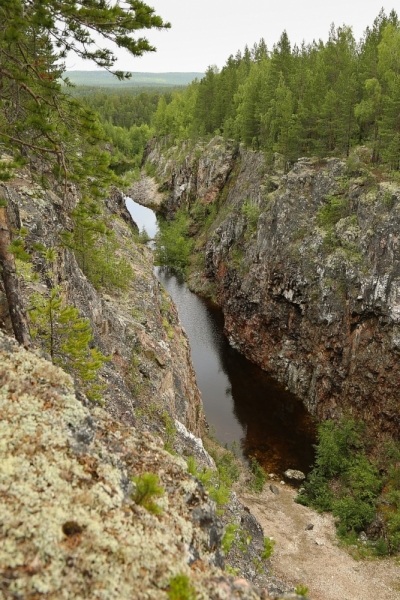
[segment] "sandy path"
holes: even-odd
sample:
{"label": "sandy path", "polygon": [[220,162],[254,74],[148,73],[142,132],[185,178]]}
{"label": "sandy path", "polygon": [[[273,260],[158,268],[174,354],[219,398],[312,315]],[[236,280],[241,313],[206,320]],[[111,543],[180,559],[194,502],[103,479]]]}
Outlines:
{"label": "sandy path", "polygon": [[[242,502],[249,507],[264,529],[264,534],[277,540],[272,560],[273,575],[292,585],[302,584],[309,588],[308,596],[313,600],[400,600],[400,559],[365,560],[357,561],[350,556],[346,550],[338,547],[335,535],[335,529],[332,516],[327,514],[321,515],[306,507],[294,503],[295,490],[287,486],[276,484],[281,494],[277,495],[271,493],[268,482],[263,493],[258,496],[247,494],[240,495]],[[315,527],[307,532],[305,528],[311,522]]]}

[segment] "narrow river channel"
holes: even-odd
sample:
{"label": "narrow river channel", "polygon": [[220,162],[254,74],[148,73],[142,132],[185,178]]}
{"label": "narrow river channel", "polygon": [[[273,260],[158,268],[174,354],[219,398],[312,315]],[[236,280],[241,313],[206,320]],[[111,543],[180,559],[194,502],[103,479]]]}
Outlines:
{"label": "narrow river channel", "polygon": [[[223,332],[224,319],[221,309],[190,291],[184,281],[168,269],[157,267],[155,271],[158,278],[170,295],[177,306],[180,319],[189,337],[198,386],[201,392],[207,420],[218,441],[231,447],[233,443],[246,457],[256,456],[267,472],[282,474],[288,467],[308,472],[313,461],[314,425],[302,402],[272,378],[230,346]],[[127,198],[127,207],[140,229],[144,226],[152,238],[158,227],[154,212]]]}

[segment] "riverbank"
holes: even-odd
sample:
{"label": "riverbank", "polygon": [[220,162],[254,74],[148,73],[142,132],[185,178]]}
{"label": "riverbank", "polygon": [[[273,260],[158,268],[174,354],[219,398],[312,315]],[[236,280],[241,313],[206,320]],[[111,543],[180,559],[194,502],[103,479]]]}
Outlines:
{"label": "riverbank", "polygon": [[[329,514],[320,514],[307,507],[295,503],[296,489],[274,482],[280,494],[273,494],[268,483],[262,493],[258,495],[242,493],[239,498],[250,510],[264,529],[264,534],[273,538],[276,542],[271,562],[274,575],[278,578],[293,586],[300,584],[309,587],[308,596],[313,600],[400,600],[400,575],[398,558],[372,559],[355,560],[346,548],[340,546],[335,531],[334,518]],[[313,529],[306,529],[308,525],[313,525]]]}

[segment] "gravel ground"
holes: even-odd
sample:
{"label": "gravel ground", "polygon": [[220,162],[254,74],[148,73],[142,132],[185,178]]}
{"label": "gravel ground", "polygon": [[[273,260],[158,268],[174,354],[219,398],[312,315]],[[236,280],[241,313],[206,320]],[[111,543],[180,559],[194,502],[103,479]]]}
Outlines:
{"label": "gravel ground", "polygon": [[[272,493],[268,483],[261,495],[244,494],[240,496],[241,501],[248,507],[263,527],[265,536],[273,537],[276,542],[275,551],[271,560],[274,575],[291,585],[303,584],[309,588],[308,597],[312,600],[400,600],[400,562],[398,558],[384,559],[368,559],[357,561],[344,548],[338,547],[333,517],[328,514],[319,514],[294,502],[296,491],[288,486],[273,482],[279,488],[279,495]],[[308,524],[314,524],[312,529],[306,530]]]}

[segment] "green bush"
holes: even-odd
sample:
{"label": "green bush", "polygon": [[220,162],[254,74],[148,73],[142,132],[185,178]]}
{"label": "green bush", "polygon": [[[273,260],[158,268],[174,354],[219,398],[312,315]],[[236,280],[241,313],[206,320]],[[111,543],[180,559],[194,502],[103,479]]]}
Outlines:
{"label": "green bush", "polygon": [[363,448],[362,437],[364,431],[364,427],[362,423],[357,423],[351,419],[342,419],[339,423],[329,420],[321,424],[318,429],[318,443],[316,457],[316,465],[319,473],[327,478],[330,478],[339,474],[346,470],[351,463],[354,451]]}
{"label": "green bush", "polygon": [[227,525],[221,544],[225,555],[227,555],[229,552],[232,546],[235,539],[235,536],[239,526],[236,524],[231,523]]}
{"label": "green bush", "polygon": [[238,464],[237,459],[232,452],[228,451],[223,453],[223,454],[216,458],[216,464],[219,476],[220,481],[229,487],[235,482],[239,479],[240,473]]}
{"label": "green bush", "polygon": [[321,512],[332,510],[333,506],[334,495],[329,487],[329,480],[318,472],[316,468],[310,473],[307,480],[304,484],[304,492],[299,494],[296,499],[297,503],[307,506],[311,506]]}
{"label": "green bush", "polygon": [[388,538],[391,552],[400,552],[400,508],[398,504],[390,507],[392,509],[386,512],[385,517]]}
{"label": "green bush", "polygon": [[154,164],[147,162],[146,161],[145,168],[145,172],[148,177],[155,177],[156,175],[156,168]]}
{"label": "green bush", "polygon": [[265,560],[269,559],[273,553],[275,544],[275,541],[269,538],[264,538],[263,542],[264,548],[261,554],[261,559]]}
{"label": "green bush", "polygon": [[367,454],[365,431],[364,423],[343,417],[339,422],[327,421],[318,426],[318,444],[316,448],[316,459],[314,468],[308,476],[304,486],[304,492],[297,497],[297,502],[308,505],[321,511],[332,511],[333,515],[338,518],[338,534],[344,538],[357,537],[357,533],[366,528],[375,519],[379,497],[383,494],[386,506],[391,505],[384,513],[384,525],[388,541],[388,550],[393,551],[400,549],[400,495],[395,488],[400,481],[396,467],[390,461],[389,454],[397,459],[396,448],[391,447],[382,459],[383,470],[387,471],[382,475],[377,465]]}
{"label": "green bush", "polygon": [[167,593],[169,600],[196,600],[196,593],[194,587],[190,584],[190,580],[188,576],[183,574],[179,574],[170,580],[168,589]]}
{"label": "green bush", "polygon": [[262,467],[259,463],[255,457],[252,457],[250,465],[250,468],[253,476],[250,482],[249,486],[252,491],[256,493],[261,493],[263,489],[266,479],[265,473]]}
{"label": "green bush", "polygon": [[373,520],[375,513],[375,509],[374,505],[370,503],[353,496],[346,496],[333,502],[333,515],[340,518],[341,523],[345,525],[347,530],[361,531],[365,526]]}
{"label": "green bush", "polygon": [[159,479],[157,474],[147,472],[142,474],[143,475],[133,477],[132,480],[135,484],[135,489],[132,495],[132,498],[136,504],[143,506],[145,509],[154,514],[158,514],[162,513],[162,508],[154,502],[154,498],[164,494],[164,488],[158,485],[159,483]]}
{"label": "green bush", "polygon": [[378,556],[383,556],[387,555],[389,551],[387,543],[383,538],[379,538],[375,546],[375,550]]}
{"label": "green bush", "polygon": [[257,228],[258,220],[261,213],[260,207],[249,199],[246,199],[241,207],[241,213],[245,216],[249,230],[253,233]]}
{"label": "green bush", "polygon": [[295,594],[296,594],[300,596],[307,596],[307,595],[309,588],[300,584],[296,586],[295,590]]}
{"label": "green bush", "polygon": [[188,472],[201,481],[209,493],[211,498],[216,502],[218,506],[222,506],[228,502],[231,488],[234,482],[238,480],[240,473],[236,457],[230,451],[226,451],[218,456],[214,456],[217,469],[213,470],[204,468],[200,469],[198,467],[196,461],[193,457],[188,457],[187,462]]}
{"label": "green bush", "polygon": [[222,506],[228,502],[230,497],[230,489],[226,486],[218,482],[215,486],[212,485],[208,488],[209,490],[210,497],[216,502],[217,506]]}
{"label": "green bush", "polygon": [[321,208],[319,210],[317,214],[317,222],[321,227],[326,228],[331,228],[342,218],[348,215],[348,200],[346,197],[338,196],[329,196],[326,200],[326,204]]}
{"label": "green bush", "polygon": [[191,254],[193,247],[193,242],[188,236],[188,225],[189,219],[187,213],[180,209],[176,214],[174,221],[159,220],[159,231],[156,236],[155,264],[161,266],[170,266],[180,273],[184,273],[189,263]]}

